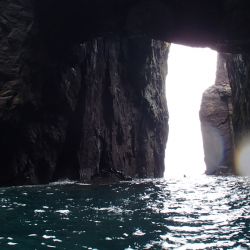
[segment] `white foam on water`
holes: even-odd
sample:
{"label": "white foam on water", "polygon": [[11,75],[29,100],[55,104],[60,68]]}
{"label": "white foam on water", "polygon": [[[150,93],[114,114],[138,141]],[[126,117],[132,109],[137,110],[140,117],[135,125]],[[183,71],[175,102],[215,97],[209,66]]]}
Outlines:
{"label": "white foam on water", "polygon": [[36,237],[38,235],[36,234],[30,234],[27,236],[32,237]]}
{"label": "white foam on water", "polygon": [[61,180],[57,180],[59,181],[49,183],[50,186],[59,185],[76,184],[75,183],[77,182],[73,181],[72,181],[68,179],[65,179]]}
{"label": "white foam on water", "polygon": [[54,242],[62,242],[62,240],[58,239],[53,239]]}
{"label": "white foam on water", "polygon": [[37,213],[44,213],[45,211],[46,210],[39,209],[35,209],[34,212]]}
{"label": "white foam on water", "polygon": [[142,236],[146,234],[144,233],[139,229],[138,229],[132,234],[136,236]]}
{"label": "white foam on water", "polygon": [[153,245],[148,243],[148,244],[145,245],[143,249],[147,250],[148,249],[153,249]]}
{"label": "white foam on water", "polygon": [[92,184],[84,183],[77,182],[76,184],[82,186],[90,186]]}
{"label": "white foam on water", "polygon": [[6,244],[13,246],[19,244],[14,242],[9,242]]}
{"label": "white foam on water", "polygon": [[68,215],[70,212],[70,210],[57,210],[54,212],[59,213],[64,215]]}
{"label": "white foam on water", "polygon": [[45,235],[41,236],[45,239],[55,239],[56,237],[55,236],[47,235]]}
{"label": "white foam on water", "polygon": [[123,209],[117,206],[111,206],[109,207],[103,207],[99,208],[95,207],[92,209],[99,211],[106,211],[111,213],[111,212],[116,214],[129,213],[134,211],[131,210]]}

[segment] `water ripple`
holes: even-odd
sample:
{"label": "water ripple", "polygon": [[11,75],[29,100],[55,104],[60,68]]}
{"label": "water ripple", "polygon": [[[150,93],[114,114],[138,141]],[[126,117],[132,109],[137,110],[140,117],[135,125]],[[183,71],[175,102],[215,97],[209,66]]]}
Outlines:
{"label": "water ripple", "polygon": [[69,249],[171,249],[250,249],[250,178],[242,177],[201,177],[196,179],[189,178],[166,180],[140,180],[107,186],[95,186],[83,185],[68,181],[55,183],[45,186],[4,188],[0,189],[0,223],[5,226],[0,228],[0,249],[44,249],[48,248]]}

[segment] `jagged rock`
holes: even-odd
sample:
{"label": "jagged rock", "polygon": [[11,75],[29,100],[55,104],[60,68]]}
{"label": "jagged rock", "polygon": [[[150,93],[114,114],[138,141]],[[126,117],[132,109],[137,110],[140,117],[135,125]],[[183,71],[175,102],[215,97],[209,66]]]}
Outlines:
{"label": "jagged rock", "polygon": [[233,157],[234,151],[232,117],[233,110],[232,109],[231,93],[225,59],[222,54],[219,54],[218,59],[216,77],[215,84],[207,89],[203,94],[200,112],[201,127],[202,133],[206,167],[206,174],[227,174],[233,172]]}
{"label": "jagged rock", "polygon": [[115,169],[112,168],[107,170],[104,169],[100,171],[96,174],[91,177],[91,183],[94,184],[99,184],[97,185],[104,184],[109,184],[118,182],[123,181],[131,181],[132,179],[131,177],[127,176],[125,176],[122,172],[118,171]]}
{"label": "jagged rock", "polygon": [[[168,116],[164,91],[166,71],[167,67],[166,62],[168,50],[168,45],[162,42],[158,42],[144,38],[113,38],[99,39],[85,44],[82,48],[85,54],[85,72],[83,79],[84,96],[80,118],[82,126],[77,134],[81,134],[78,152],[80,175],[81,181],[90,181],[91,177],[114,168],[123,172],[125,176],[140,177],[162,177],[164,169],[164,153],[168,130],[167,126]],[[65,165],[62,159],[62,165],[70,171],[70,164]],[[68,147],[66,143],[66,152]]]}
{"label": "jagged rock", "polygon": [[168,47],[165,42],[158,42],[149,38],[201,46],[207,46],[230,52],[237,52],[242,54],[229,56],[228,65],[234,110],[233,125],[237,136],[250,129],[249,112],[249,33],[249,0],[205,0],[201,5],[199,0],[184,1],[174,0],[145,0],[139,1],[123,0],[91,1],[77,0],[73,1],[63,0],[0,0],[0,166],[0,185],[43,183],[65,177],[87,181],[91,180],[91,176],[113,168],[133,177],[161,177],[164,171],[163,158],[168,129],[167,124],[168,117],[164,92],[164,79],[166,72],[166,62]]}
{"label": "jagged rock", "polygon": [[85,181],[91,181],[91,177],[112,169],[122,172],[124,176],[141,177],[162,177],[164,169],[164,155],[168,129],[167,125],[168,117],[165,95],[165,79],[167,67],[166,63],[169,45],[164,42],[158,42],[145,37],[131,37],[124,35],[111,35],[105,38],[100,38],[81,43],[65,41],[61,41],[57,43],[46,40],[34,19],[32,2],[25,0],[20,0],[14,4],[12,0],[5,0],[0,3],[0,133],[0,185],[27,184],[45,183],[62,178],[67,178]]}
{"label": "jagged rock", "polygon": [[250,135],[250,73],[250,56],[247,52],[239,54],[228,54],[226,58],[227,66],[229,75],[229,79],[232,91],[232,103],[234,108],[233,117],[233,125],[235,145],[235,174],[250,176],[249,157],[249,152],[245,151],[248,148]]}

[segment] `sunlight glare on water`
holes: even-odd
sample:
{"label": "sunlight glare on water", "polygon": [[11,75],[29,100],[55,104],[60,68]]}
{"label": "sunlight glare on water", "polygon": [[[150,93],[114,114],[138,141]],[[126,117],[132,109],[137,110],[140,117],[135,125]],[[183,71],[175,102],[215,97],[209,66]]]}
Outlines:
{"label": "sunlight glare on water", "polygon": [[165,157],[165,177],[178,176],[187,176],[200,175],[205,172],[205,168],[203,147],[199,117],[199,111],[203,92],[210,86],[214,84],[215,78],[217,59],[217,52],[207,48],[193,48],[175,44],[171,44],[168,62],[168,74],[166,80],[166,94],[169,113],[169,135]]}
{"label": "sunlight glare on water", "polygon": [[250,249],[250,177],[210,177],[200,176],[196,178],[185,178],[177,180],[138,180],[111,185],[96,186],[74,183],[27,187],[0,188],[0,222],[2,226],[0,230],[0,249],[9,250],[9,249],[28,250],[53,248],[63,250],[96,249],[100,250],[149,249],[159,250],[185,249]]}

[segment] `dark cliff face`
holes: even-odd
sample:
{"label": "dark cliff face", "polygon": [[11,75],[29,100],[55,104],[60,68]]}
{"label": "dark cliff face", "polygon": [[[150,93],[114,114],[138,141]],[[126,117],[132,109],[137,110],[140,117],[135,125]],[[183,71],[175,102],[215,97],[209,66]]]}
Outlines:
{"label": "dark cliff face", "polygon": [[250,57],[249,53],[244,53],[240,54],[231,54],[226,57],[230,83],[232,90],[232,102],[234,110],[233,115],[233,125],[235,145],[235,155],[234,159],[235,165],[235,173],[242,175],[250,175],[249,160],[249,152],[247,149],[249,145],[250,127],[250,85]]}
{"label": "dark cliff face", "polygon": [[[168,117],[165,96],[165,77],[167,67],[166,63],[168,51],[168,45],[163,42],[158,42],[145,38],[118,38],[97,39],[82,45],[85,55],[83,82],[83,96],[82,110],[79,114],[82,125],[79,132],[80,138],[77,153],[79,164],[81,180],[89,180],[90,176],[101,174],[111,169],[115,169],[133,177],[162,177],[164,169],[164,155],[168,129],[167,125]],[[64,166],[70,171],[70,163]],[[66,152],[68,146],[66,143]]]}
{"label": "dark cliff face", "polygon": [[0,164],[0,185],[43,183],[60,178],[69,178],[87,181],[93,176],[97,177],[113,175],[119,179],[124,177],[119,171],[134,177],[161,177],[164,170],[163,159],[168,130],[167,125],[168,118],[164,90],[164,85],[168,47],[166,43],[148,39],[145,35],[163,40],[202,46],[206,45],[225,51],[242,53],[228,56],[227,62],[232,93],[232,102],[234,111],[233,124],[236,139],[247,133],[250,127],[249,116],[249,33],[249,5],[248,1],[220,0],[203,1],[202,6],[198,0],[183,1],[175,0],[151,0],[133,1],[129,0],[89,1],[75,0],[73,3],[65,0],[1,0],[0,5]]}
{"label": "dark cliff face", "polygon": [[0,147],[0,185],[44,183],[61,178],[68,178],[89,181],[92,176],[112,175],[121,178],[127,175],[134,177],[159,177],[163,175],[164,167],[164,154],[168,131],[167,123],[168,117],[165,96],[165,80],[167,65],[168,44],[162,42],[158,42],[145,37],[132,37],[117,35],[92,40],[82,43],[78,43],[67,40],[57,43],[47,39],[36,24],[33,7],[30,1],[19,1],[15,3],[6,0],[0,3]]}
{"label": "dark cliff face", "polygon": [[[113,32],[128,32],[136,34],[146,34],[153,38],[167,41],[183,43],[196,46],[213,46],[214,48],[226,50],[238,50],[242,47],[249,48],[248,43],[250,36],[250,28],[247,24],[250,20],[249,14],[250,6],[248,0],[202,0],[191,0],[187,1],[173,0],[95,0],[91,1],[85,0],[75,0],[72,2],[68,0],[36,0],[34,3],[37,16],[42,29],[48,34],[48,38],[81,39],[87,39],[92,36],[101,35]],[[85,32],[78,32],[83,29]]]}
{"label": "dark cliff face", "polygon": [[225,55],[219,53],[218,57],[216,77],[215,84],[208,88],[203,94],[200,112],[201,128],[202,132],[206,169],[206,174],[228,174],[233,172],[234,136],[233,138],[232,115],[233,113],[231,95],[232,97],[231,89],[229,84],[228,73],[226,66]]}

